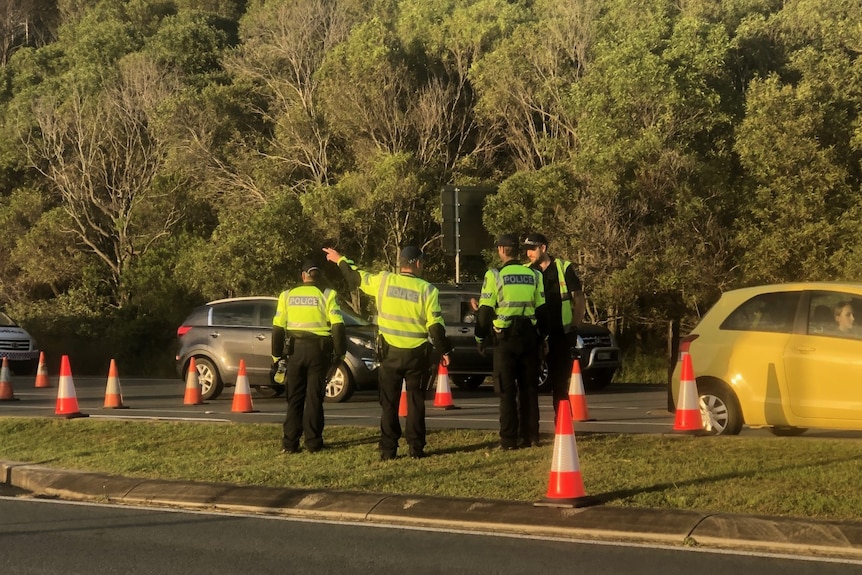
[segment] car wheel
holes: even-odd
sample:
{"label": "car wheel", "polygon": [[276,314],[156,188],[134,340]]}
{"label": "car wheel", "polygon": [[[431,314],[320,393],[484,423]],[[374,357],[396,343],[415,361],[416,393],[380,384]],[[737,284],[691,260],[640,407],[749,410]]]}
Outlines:
{"label": "car wheel", "polygon": [[768,429],[773,435],[781,437],[789,437],[798,436],[804,434],[807,430],[807,428],[796,427],[792,426],[773,426]]}
{"label": "car wheel", "polygon": [[453,383],[461,389],[472,391],[478,389],[486,379],[486,375],[482,374],[474,374],[470,375],[456,375],[450,376]]}
{"label": "car wheel", "polygon": [[223,383],[219,373],[215,366],[209,359],[202,357],[195,357],[196,367],[198,374],[199,383],[201,387],[202,397],[204,400],[215,399],[220,395],[223,389]]}
{"label": "car wheel", "polygon": [[542,360],[540,372],[539,379],[538,391],[542,393],[551,391],[552,387],[551,383],[548,377],[548,365],[546,361]]}
{"label": "car wheel", "polygon": [[281,385],[274,385],[270,386],[257,386],[254,388],[256,395],[262,398],[273,398],[281,396],[285,391],[285,386]]}
{"label": "car wheel", "polygon": [[348,369],[343,362],[337,369],[326,385],[325,396],[325,401],[335,403],[347,401],[352,395],[355,387]]}
{"label": "car wheel", "polygon": [[736,435],[740,433],[743,422],[742,413],[734,393],[725,385],[713,382],[707,382],[703,384],[698,383],[700,406],[705,431],[711,435]]}

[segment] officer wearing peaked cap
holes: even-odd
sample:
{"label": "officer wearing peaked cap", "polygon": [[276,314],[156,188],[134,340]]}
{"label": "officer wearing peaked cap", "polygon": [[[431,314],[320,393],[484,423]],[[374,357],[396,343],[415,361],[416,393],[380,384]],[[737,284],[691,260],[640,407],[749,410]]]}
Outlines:
{"label": "officer wearing peaked cap", "polygon": [[572,262],[551,256],[548,252],[548,239],[541,233],[532,233],[527,235],[523,244],[527,256],[531,263],[530,267],[542,273],[545,288],[548,320],[548,352],[546,360],[548,367],[548,380],[551,385],[555,415],[561,401],[568,398],[569,379],[573,363],[577,354],[577,336],[585,314],[586,301],[581,282]]}
{"label": "officer wearing peaked cap", "polygon": [[475,336],[479,353],[484,355],[486,343],[491,339],[494,344],[494,371],[495,391],[500,395],[500,448],[505,450],[539,445],[539,418],[538,395],[539,373],[547,330],[544,289],[541,273],[520,264],[517,259],[519,248],[518,238],[513,234],[502,234],[496,242],[497,252],[502,264],[499,268],[491,268],[485,274],[481,292]]}
{"label": "officer wearing peaked cap", "polygon": [[448,366],[451,344],[446,336],[437,288],[420,277],[424,268],[424,254],[417,246],[407,246],[400,253],[398,274],[388,272],[372,273],[356,268],[352,262],[331,248],[324,248],[328,260],[338,264],[351,289],[359,288],[364,293],[375,298],[378,315],[378,360],[380,364],[378,372],[379,399],[382,410],[380,424],[381,436],[378,444],[381,460],[395,459],[402,430],[398,415],[402,380],[405,384],[408,404],[405,434],[410,456],[414,458],[423,458],[426,439],[425,414],[425,386],[430,377],[430,339],[434,347],[441,355],[441,363]]}
{"label": "officer wearing peaked cap", "polygon": [[312,453],[323,448],[324,413],[323,408],[327,373],[335,366],[340,365],[346,352],[346,334],[335,290],[321,288],[321,272],[317,261],[306,257],[301,266],[302,284],[280,294],[272,328],[272,354],[274,363],[286,358],[286,388],[287,412],[283,427],[282,452],[287,453],[298,452],[300,437],[304,435],[305,448]]}

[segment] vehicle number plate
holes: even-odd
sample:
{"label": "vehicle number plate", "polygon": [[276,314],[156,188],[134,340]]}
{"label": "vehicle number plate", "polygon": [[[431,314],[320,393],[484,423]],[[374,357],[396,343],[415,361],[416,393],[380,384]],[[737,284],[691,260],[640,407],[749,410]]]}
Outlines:
{"label": "vehicle number plate", "polygon": [[598,352],[596,356],[598,360],[610,360],[612,356],[613,355],[609,352]]}

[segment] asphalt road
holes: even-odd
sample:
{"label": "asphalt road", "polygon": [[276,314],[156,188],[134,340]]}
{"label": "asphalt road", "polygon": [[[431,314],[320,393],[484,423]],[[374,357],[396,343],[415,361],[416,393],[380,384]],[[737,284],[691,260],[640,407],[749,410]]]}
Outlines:
{"label": "asphalt road", "polygon": [[165,573],[203,574],[364,573],[386,572],[425,574],[485,573],[530,574],[572,572],[596,575],[627,573],[666,575],[692,573],[782,575],[786,573],[806,575],[859,573],[859,562],[727,552],[706,552],[676,547],[562,540],[444,530],[409,529],[382,524],[374,526],[223,513],[212,513],[7,498],[0,496],[0,539],[3,543],[0,563],[3,573],[62,574],[122,573],[126,574]]}
{"label": "asphalt road", "polygon": [[[80,411],[92,417],[137,419],[165,419],[270,423],[280,423],[284,420],[285,398],[261,398],[252,390],[255,413],[235,413],[231,412],[233,388],[226,388],[220,397],[200,405],[183,405],[185,383],[178,379],[125,378],[120,374],[120,383],[125,409],[103,409],[107,382],[106,378],[72,376]],[[668,411],[666,386],[642,384],[613,384],[604,390],[587,393],[586,400],[591,421],[575,422],[575,432],[634,433],[673,433],[674,415]],[[463,428],[496,430],[499,425],[499,403],[491,387],[487,384],[475,391],[465,391],[453,386],[452,393],[456,409],[444,410],[433,407],[434,389],[428,392],[426,407],[426,421],[429,429]],[[27,376],[13,376],[11,381],[16,401],[0,401],[0,417],[17,416],[55,417],[58,383],[56,376],[50,378],[51,387],[35,388],[35,378]],[[349,401],[342,403],[325,403],[326,425],[349,425],[378,427],[380,412],[376,391],[356,392]],[[553,435],[553,412],[550,394],[540,396],[541,432]],[[862,438],[862,431],[810,430],[800,438],[816,437]],[[768,430],[743,428],[743,435],[769,435]]]}
{"label": "asphalt road", "polygon": [[[185,419],[280,423],[284,419],[285,398],[261,398],[252,391],[255,413],[233,413],[231,409],[233,388],[226,388],[220,397],[202,405],[188,406],[183,404],[185,384],[182,380],[125,378],[120,375],[121,388],[125,409],[103,409],[107,379],[88,377],[72,377],[80,411],[94,417]],[[673,416],[668,412],[665,387],[648,385],[612,385],[609,389],[587,395],[589,414],[594,421],[576,423],[576,430],[630,433],[651,433],[672,431]],[[453,386],[452,393],[456,409],[444,410],[433,407],[434,390],[428,392],[426,417],[428,428],[498,429],[499,403],[490,386],[484,386],[475,391],[465,391]],[[33,378],[14,376],[12,382],[16,401],[0,402],[0,416],[24,415],[54,417],[58,390],[58,378],[51,378],[51,388],[35,388]],[[349,401],[342,403],[325,403],[327,425],[378,426],[380,412],[376,391],[356,392]],[[542,431],[553,434],[553,412],[550,395],[541,395],[540,400]]]}

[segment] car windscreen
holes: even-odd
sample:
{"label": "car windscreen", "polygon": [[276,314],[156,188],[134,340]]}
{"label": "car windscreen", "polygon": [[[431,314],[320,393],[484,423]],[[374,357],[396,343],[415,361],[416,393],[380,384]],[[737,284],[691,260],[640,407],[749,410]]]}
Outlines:
{"label": "car windscreen", "polygon": [[17,323],[10,318],[9,316],[2,312],[0,312],[0,327],[16,327]]}

